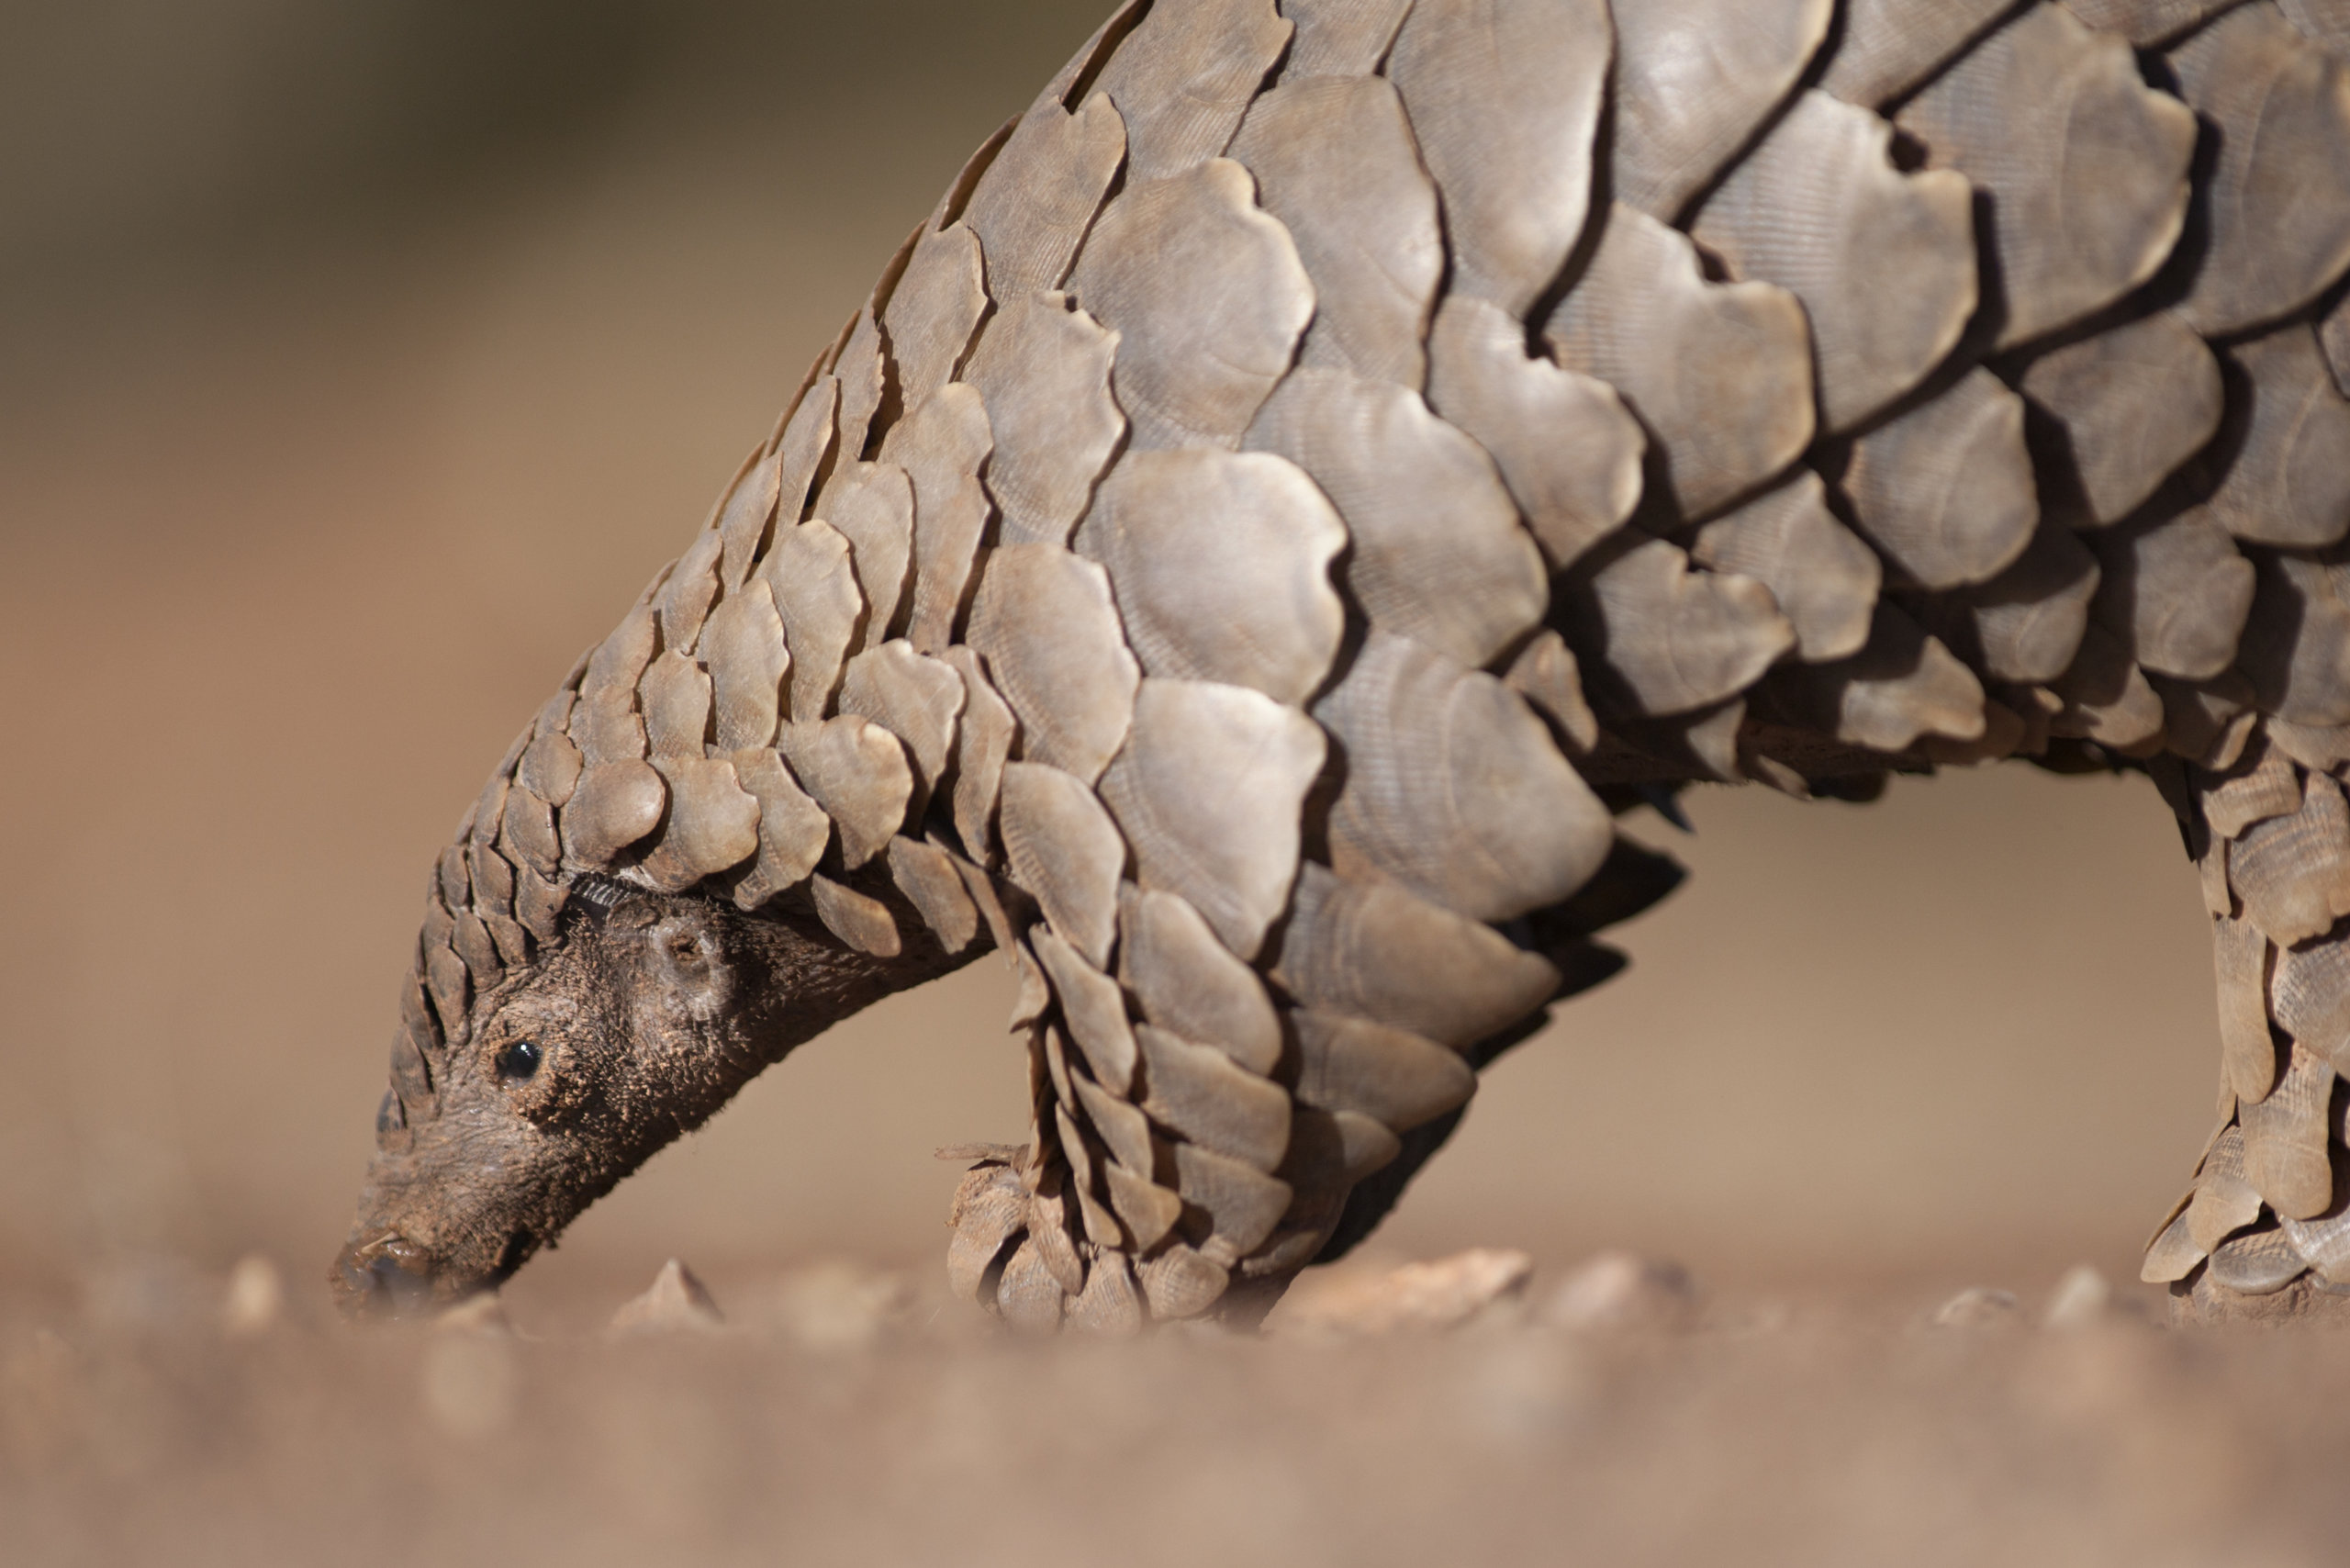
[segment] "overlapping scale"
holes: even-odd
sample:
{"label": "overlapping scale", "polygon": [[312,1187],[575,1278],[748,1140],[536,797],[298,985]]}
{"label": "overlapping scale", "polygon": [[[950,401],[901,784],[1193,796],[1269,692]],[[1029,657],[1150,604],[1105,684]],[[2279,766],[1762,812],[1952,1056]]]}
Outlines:
{"label": "overlapping scale", "polygon": [[1056,545],[1015,544],[997,549],[989,559],[970,616],[968,641],[986,660],[992,682],[1020,722],[1021,756],[1067,770],[1084,783],[1095,779],[1125,741],[1141,674],[1125,642],[1107,574],[1102,567]]}
{"label": "overlapping scale", "polygon": [[2180,313],[2206,336],[2229,333],[2277,319],[2311,302],[2350,266],[2350,183],[2311,174],[2350,166],[2350,66],[2313,48],[2273,5],[2242,5],[2188,39],[2166,56],[2187,104],[2218,127],[2216,162],[2205,183],[2208,234]]}
{"label": "overlapping scale", "polygon": [[1904,174],[1890,160],[1893,128],[1877,116],[1818,91],[1798,94],[1786,111],[1706,200],[1691,229],[1694,239],[1724,260],[1733,276],[1777,284],[1804,302],[1811,328],[1822,426],[1828,432],[1847,431],[1877,414],[1920,383],[1956,344],[1977,303],[1972,185],[1964,175],[1945,168]]}
{"label": "overlapping scale", "polygon": [[1057,291],[1029,290],[1002,299],[967,367],[966,377],[981,396],[993,442],[984,481],[1002,515],[1001,542],[1065,544],[1087,505],[1095,485],[1125,430],[1125,420],[1110,393],[1110,370],[1119,339]]}
{"label": "overlapping scale", "polygon": [[1817,429],[1810,337],[1806,313],[1795,296],[1766,283],[1709,283],[1688,237],[1619,202],[1606,213],[1599,241],[1580,276],[1543,324],[1543,333],[1561,364],[1612,385],[1640,420],[1651,441],[1651,499],[1692,521],[1722,510],[1787,468],[1810,442]]}
{"label": "overlapping scale", "polygon": [[[980,391],[959,381],[940,387],[915,410],[893,425],[881,445],[882,458],[904,470],[912,490],[911,561],[903,633],[923,654],[937,654],[950,644],[970,595],[975,558],[992,511],[979,476],[990,458],[994,441]],[[878,630],[868,625],[868,644]]]}
{"label": "overlapping scale", "polygon": [[1899,109],[1895,123],[1925,147],[1929,167],[1957,170],[1988,194],[1986,251],[1997,265],[1985,283],[1999,347],[2026,342],[2091,314],[2150,278],[2170,254],[2185,218],[2196,129],[2193,115],[2177,100],[2144,85],[2129,46],[2119,37],[2090,32],[2063,4],[2028,6],[1984,39]]}
{"label": "overlapping scale", "polygon": [[1287,229],[1315,290],[1317,308],[1302,347],[1303,364],[1343,368],[1418,389],[1426,375],[1425,338],[1445,259],[1434,187],[1423,168],[1400,99],[1389,82],[1371,76],[1329,76],[1288,83],[1257,98],[1229,152],[1253,174],[1260,206]]}
{"label": "overlapping scale", "polygon": [[[1140,683],[1126,745],[1102,776],[1099,788],[1131,851],[1139,884],[1181,895],[1237,956],[1251,959],[1285,905],[1299,857],[1302,804],[1324,767],[1324,731],[1299,711],[1241,686],[1152,678]],[[1578,791],[1581,785],[1561,761],[1557,768]]]}
{"label": "overlapping scale", "polygon": [[1485,448],[1552,569],[1566,567],[1626,521],[1639,498],[1645,436],[1613,386],[1529,352],[1524,323],[1493,302],[1456,293],[1446,297],[1429,330],[1427,399],[1434,410]]}
{"label": "overlapping scale", "polygon": [[1610,815],[1551,744],[1548,731],[1523,701],[1494,677],[1464,667],[1410,639],[1373,631],[1342,679],[1313,710],[1344,754],[1343,781],[1329,807],[1326,826],[1331,864],[1340,874],[1392,879],[1417,896],[1479,920],[1500,921],[1561,902],[1580,887],[1604,858],[1613,839]]}
{"label": "overlapping scale", "polygon": [[1223,151],[1291,38],[1291,26],[1279,16],[1273,0],[1155,0],[1139,25],[1111,57],[1097,79],[1098,89],[1108,96],[1126,123],[1128,180],[1136,184],[1186,173]]}
{"label": "overlapping scale", "polygon": [[1613,190],[1615,198],[1664,221],[1673,222],[1742,151],[1790,93],[1826,35],[1835,8],[1830,0],[1759,0],[1726,7],[1711,0],[1644,0],[1615,6]]}
{"label": "overlapping scale", "polygon": [[1491,459],[1472,440],[1432,413],[1416,392],[1345,371],[1302,368],[1292,373],[1257,416],[1245,439],[1249,450],[1279,454],[1304,471],[1337,508],[1351,547],[1340,571],[1349,596],[1378,628],[1402,634],[1472,666],[1487,663],[1539,621],[1548,603],[1547,571]]}
{"label": "overlapping scale", "polygon": [[1416,0],[1389,53],[1384,73],[1401,93],[1421,155],[1441,195],[1452,265],[1451,291],[1491,301],[1521,318],[1556,280],[1583,228],[1594,185],[1593,150],[1611,61],[1613,28],[1606,0],[1554,0],[1534,5],[1503,0]]}
{"label": "overlapping scale", "polygon": [[1255,205],[1253,182],[1241,164],[1218,157],[1180,174],[1129,185],[1096,223],[1067,286],[1080,306],[1123,339],[1112,370],[1112,386],[1137,450],[1200,444],[1233,448],[1289,367],[1296,342],[1314,311],[1315,291],[1283,226]]}
{"label": "overlapping scale", "polygon": [[1196,449],[1129,454],[1104,480],[1073,543],[1077,552],[1107,570],[1126,640],[1151,677],[1220,682],[1256,689],[1280,703],[1298,704],[1323,683],[1344,630],[1344,608],[1330,581],[1330,563],[1348,543],[1348,531],[1320,488],[1294,464],[1270,454]]}

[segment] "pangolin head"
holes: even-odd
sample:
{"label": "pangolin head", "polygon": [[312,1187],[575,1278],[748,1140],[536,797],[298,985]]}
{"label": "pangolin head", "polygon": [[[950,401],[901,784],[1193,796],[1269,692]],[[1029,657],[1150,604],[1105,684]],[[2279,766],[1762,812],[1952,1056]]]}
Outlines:
{"label": "pangolin head", "polygon": [[718,900],[655,893],[604,880],[575,890],[559,936],[472,999],[456,1028],[428,1016],[420,1049],[414,1023],[396,1048],[393,1084],[377,1116],[377,1142],[350,1236],[329,1274],[339,1301],[350,1313],[431,1311],[500,1283],[595,1200],[673,1139],[700,1125],[754,1075],[835,1019],[892,987],[879,964],[786,917],[747,917]]}

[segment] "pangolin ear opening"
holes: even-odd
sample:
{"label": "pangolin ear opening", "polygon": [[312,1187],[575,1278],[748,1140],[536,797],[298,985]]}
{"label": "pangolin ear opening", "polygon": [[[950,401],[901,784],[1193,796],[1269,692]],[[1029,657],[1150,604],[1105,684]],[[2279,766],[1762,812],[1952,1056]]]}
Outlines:
{"label": "pangolin ear opening", "polygon": [[666,991],[698,1015],[707,1016],[718,1007],[724,987],[720,933],[705,921],[674,919],[662,922],[647,934],[650,964]]}

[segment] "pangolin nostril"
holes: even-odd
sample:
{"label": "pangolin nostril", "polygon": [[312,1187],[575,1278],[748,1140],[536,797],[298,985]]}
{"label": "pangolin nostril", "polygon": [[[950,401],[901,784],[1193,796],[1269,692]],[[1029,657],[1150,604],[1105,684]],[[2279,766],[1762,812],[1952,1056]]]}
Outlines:
{"label": "pangolin nostril", "polygon": [[332,1277],[344,1309],[354,1314],[403,1316],[429,1305],[432,1293],[432,1262],[423,1248],[396,1233],[382,1233],[370,1239],[348,1245],[338,1258]]}

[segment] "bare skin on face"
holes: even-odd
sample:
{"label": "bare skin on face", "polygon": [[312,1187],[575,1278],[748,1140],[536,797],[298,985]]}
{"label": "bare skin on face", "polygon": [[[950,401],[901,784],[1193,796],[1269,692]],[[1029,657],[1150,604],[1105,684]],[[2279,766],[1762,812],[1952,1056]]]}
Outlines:
{"label": "bare skin on face", "polygon": [[917,938],[897,958],[882,959],[848,949],[810,918],[748,916],[709,900],[631,891],[602,918],[576,917],[536,965],[474,1002],[465,1045],[452,1047],[437,1068],[432,1107],[374,1158],[351,1235],[329,1276],[345,1309],[405,1311],[440,1307],[500,1283],[583,1210],[672,1139],[699,1126],[757,1073],[835,1022],[895,991],[952,969],[985,948],[980,943],[950,958]]}

